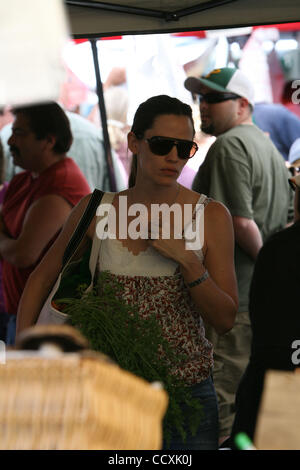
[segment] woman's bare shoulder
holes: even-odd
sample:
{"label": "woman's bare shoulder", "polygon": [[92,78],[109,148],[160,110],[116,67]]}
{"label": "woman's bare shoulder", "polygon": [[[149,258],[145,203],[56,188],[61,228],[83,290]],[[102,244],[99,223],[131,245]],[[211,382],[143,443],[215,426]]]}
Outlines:
{"label": "woman's bare shoulder", "polygon": [[[82,198],[73,209],[73,212],[81,214],[84,212],[88,205],[93,195],[93,193],[90,193]],[[106,193],[103,193],[103,197],[104,195]],[[99,203],[100,205],[100,202]]]}
{"label": "woman's bare shoulder", "polygon": [[[92,195],[93,194],[89,194],[85,196],[73,207],[73,208],[71,212],[65,225],[65,229],[68,231],[73,231],[79,222],[87,207],[91,199]],[[92,222],[87,232],[88,236],[92,236],[92,232],[91,227],[93,223],[94,222]]]}
{"label": "woman's bare shoulder", "polygon": [[212,218],[219,217],[230,218],[231,220],[231,215],[228,209],[224,204],[220,202],[210,198],[206,195],[203,195],[198,192],[192,190],[181,185],[181,190],[182,198],[186,201],[184,202],[189,202],[193,204],[196,204],[201,196],[206,196],[210,202],[207,204],[205,204],[205,215]]}
{"label": "woman's bare shoulder", "polygon": [[206,205],[204,213],[205,227],[205,231],[208,237],[214,237],[224,236],[225,232],[233,236],[233,226],[232,217],[227,207],[223,203],[213,200],[212,200]]}
{"label": "woman's bare shoulder", "polygon": [[92,193],[90,193],[82,198],[77,204],[74,208],[74,210],[84,210],[87,206],[92,196]]}
{"label": "woman's bare shoulder", "polygon": [[231,215],[227,207],[222,203],[213,199],[210,199],[209,204],[207,204],[206,209],[206,214],[208,215],[210,214],[216,216],[222,216],[227,218],[230,217],[231,219]]}

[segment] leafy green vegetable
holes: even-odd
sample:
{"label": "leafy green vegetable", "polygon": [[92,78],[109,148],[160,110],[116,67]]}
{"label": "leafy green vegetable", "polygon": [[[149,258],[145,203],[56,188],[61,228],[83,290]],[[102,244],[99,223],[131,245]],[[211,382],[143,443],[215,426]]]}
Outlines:
{"label": "leafy green vegetable", "polygon": [[[139,315],[136,307],[126,304],[122,297],[122,287],[108,272],[101,272],[97,284],[91,292],[85,293],[86,285],[79,286],[77,298],[65,298],[54,301],[70,318],[70,323],[79,329],[89,341],[92,349],[104,353],[112,359],[122,368],[150,382],[158,381],[162,382],[169,396],[169,404],[164,421],[164,436],[168,444],[171,437],[172,429],[176,427],[184,440],[186,436],[184,425],[185,421],[193,434],[196,432],[200,421],[202,408],[198,401],[192,398],[189,390],[178,376],[170,373],[170,369],[175,370],[184,357],[173,350],[162,334],[162,330],[154,315],[150,314],[147,318],[143,318]],[[183,403],[189,406],[185,416],[180,406]]]}

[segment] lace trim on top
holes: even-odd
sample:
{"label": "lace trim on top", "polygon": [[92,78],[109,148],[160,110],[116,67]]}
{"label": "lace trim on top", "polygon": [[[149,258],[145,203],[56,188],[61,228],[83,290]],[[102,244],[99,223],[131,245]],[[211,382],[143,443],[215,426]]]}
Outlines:
{"label": "lace trim on top", "polygon": [[[99,258],[99,267],[100,271],[109,271],[114,274],[118,275],[141,276],[167,276],[172,275],[178,270],[178,263],[161,255],[159,252],[150,246],[145,251],[141,251],[138,255],[134,255],[124,246],[120,240],[108,238],[102,241]],[[204,209],[211,199],[202,194],[196,204],[203,204]],[[196,227],[196,211],[194,209],[192,221],[192,229],[195,233]],[[203,260],[203,254],[202,249],[194,251],[202,263]],[[189,224],[185,227],[186,231]]]}

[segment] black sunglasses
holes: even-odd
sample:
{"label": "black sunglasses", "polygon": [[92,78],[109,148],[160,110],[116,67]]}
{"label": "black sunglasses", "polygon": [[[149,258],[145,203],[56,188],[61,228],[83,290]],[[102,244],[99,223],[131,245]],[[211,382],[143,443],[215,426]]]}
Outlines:
{"label": "black sunglasses", "polygon": [[240,98],[240,96],[236,94],[230,93],[221,93],[215,92],[217,93],[211,92],[213,93],[199,94],[199,102],[204,101],[207,103],[212,104],[223,102],[229,100],[234,100]]}
{"label": "black sunglasses", "polygon": [[178,157],[185,160],[193,157],[197,151],[198,147],[196,143],[192,141],[159,136],[154,136],[150,138],[145,140],[149,145],[151,152],[155,154],[160,156],[164,156],[168,154],[172,149],[175,144],[177,151]]}

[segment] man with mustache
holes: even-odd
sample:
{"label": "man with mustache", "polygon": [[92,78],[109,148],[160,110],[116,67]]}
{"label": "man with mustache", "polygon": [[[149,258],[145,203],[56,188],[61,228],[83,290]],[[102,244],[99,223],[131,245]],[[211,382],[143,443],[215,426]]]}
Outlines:
{"label": "man with mustache", "polygon": [[193,183],[194,190],[207,195],[225,204],[231,212],[233,221],[235,240],[235,264],[239,294],[239,309],[233,329],[222,337],[217,335],[212,329],[207,327],[206,334],[214,346],[214,382],[219,402],[220,443],[230,435],[235,409],[235,394],[240,378],[246,367],[250,355],[251,333],[248,306],[250,284],[256,257],[266,238],[286,226],[291,198],[288,182],[289,175],[283,159],[271,141],[252,121],[252,115],[254,100],[254,90],[246,75],[237,69],[225,67],[211,71],[207,76],[198,78],[190,77],[185,82],[185,87],[200,98],[201,129],[205,133],[216,136],[216,140],[210,148],[203,163],[200,167]]}
{"label": "man with mustache", "polygon": [[12,129],[12,134],[8,141],[14,164],[19,166],[25,170],[14,177],[8,186],[3,205],[0,221],[0,253],[2,260],[4,296],[6,310],[9,315],[6,344],[14,344],[16,316],[19,301],[28,277],[55,239],[67,218],[73,206],[90,191],[87,181],[74,161],[66,155],[72,143],[72,136],[68,119],[61,107],[53,102],[14,109],[15,118]]}

